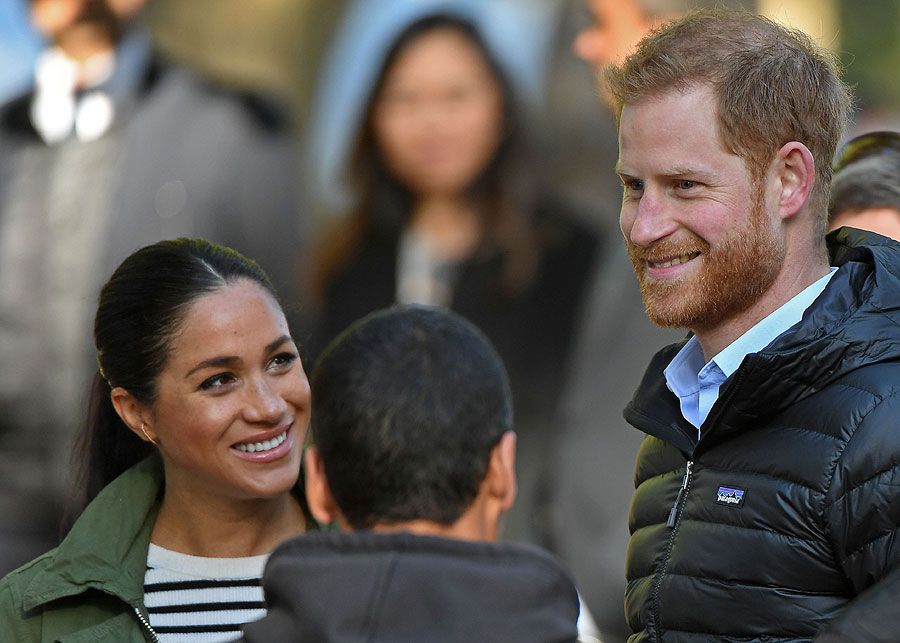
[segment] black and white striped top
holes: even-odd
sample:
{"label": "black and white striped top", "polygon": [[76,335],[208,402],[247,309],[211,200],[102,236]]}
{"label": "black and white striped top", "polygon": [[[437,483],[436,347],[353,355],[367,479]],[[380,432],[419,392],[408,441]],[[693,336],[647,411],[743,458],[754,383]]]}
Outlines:
{"label": "black and white striped top", "polygon": [[262,618],[266,613],[261,582],[262,574],[268,555],[239,558],[210,558],[187,555],[161,548],[151,543],[148,553],[147,569],[144,582],[144,596],[151,626],[158,636],[161,643],[217,643],[239,639],[242,625]]}

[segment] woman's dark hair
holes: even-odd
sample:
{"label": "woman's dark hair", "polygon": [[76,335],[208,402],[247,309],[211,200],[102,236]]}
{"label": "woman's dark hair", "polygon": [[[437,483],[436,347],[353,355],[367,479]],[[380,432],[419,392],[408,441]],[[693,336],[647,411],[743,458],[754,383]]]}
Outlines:
{"label": "woman's dark hair", "polygon": [[537,265],[537,244],[530,218],[533,185],[524,166],[525,149],[516,114],[516,99],[506,75],[475,26],[464,18],[449,14],[436,14],[421,18],[408,26],[393,42],[386,54],[366,104],[347,174],[348,183],[354,188],[357,206],[328,236],[315,255],[311,275],[313,295],[321,297],[330,282],[367,237],[395,237],[409,223],[416,195],[391,173],[378,149],[373,126],[375,106],[381,94],[386,77],[399,56],[415,41],[436,31],[450,30],[463,36],[477,51],[500,90],[502,98],[502,136],[493,158],[469,187],[469,193],[482,213],[485,225],[484,244],[502,254],[504,262],[501,278],[506,290],[514,292],[524,288],[534,275]]}
{"label": "woman's dark hair", "polygon": [[115,411],[110,396],[112,388],[122,387],[143,404],[150,405],[156,400],[158,378],[167,361],[173,336],[178,330],[191,304],[199,298],[241,279],[249,279],[263,288],[277,300],[277,294],[265,273],[256,263],[234,251],[202,239],[180,239],[159,242],[136,251],[122,262],[101,290],[94,326],[94,339],[97,352],[98,371],[94,378],[86,422],[79,436],[77,449],[81,510],[109,482],[152,452],[153,447],[139,438],[128,428]]}

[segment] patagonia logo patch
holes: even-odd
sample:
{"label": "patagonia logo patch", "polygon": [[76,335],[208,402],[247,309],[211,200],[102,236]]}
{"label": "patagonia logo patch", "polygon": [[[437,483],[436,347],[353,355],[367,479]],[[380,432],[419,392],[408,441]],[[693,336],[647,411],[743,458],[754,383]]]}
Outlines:
{"label": "patagonia logo patch", "polygon": [[735,507],[742,507],[744,502],[746,491],[738,488],[726,486],[720,486],[718,489],[716,503],[723,505]]}

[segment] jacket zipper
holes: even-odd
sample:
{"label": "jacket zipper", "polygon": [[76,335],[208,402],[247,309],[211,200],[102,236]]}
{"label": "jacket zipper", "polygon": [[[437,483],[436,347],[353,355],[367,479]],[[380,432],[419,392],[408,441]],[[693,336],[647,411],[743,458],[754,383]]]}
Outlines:
{"label": "jacket zipper", "polygon": [[149,641],[152,643],[159,643],[158,637],[147,620],[144,616],[139,607],[135,606],[134,605],[133,609],[146,634],[149,636]]}
{"label": "jacket zipper", "polygon": [[667,521],[667,528],[675,528],[678,515],[679,507],[685,495],[690,479],[692,473],[693,461],[689,460],[686,465],[686,469],[681,486],[679,490],[675,501],[669,513]]}
{"label": "jacket zipper", "polygon": [[667,520],[667,526],[671,531],[667,543],[665,555],[654,586],[651,602],[656,604],[652,608],[654,637],[656,641],[661,641],[661,632],[659,622],[661,594],[661,586],[663,579],[667,572],[674,541],[678,530],[680,514],[680,509],[683,505],[690,487],[694,461],[688,460],[686,464],[686,469],[681,486]]}

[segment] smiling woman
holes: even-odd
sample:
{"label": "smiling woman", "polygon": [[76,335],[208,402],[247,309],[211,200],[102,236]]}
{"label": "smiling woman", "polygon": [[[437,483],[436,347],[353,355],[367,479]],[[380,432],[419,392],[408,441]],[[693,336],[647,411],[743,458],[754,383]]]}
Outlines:
{"label": "smiling woman", "polygon": [[240,627],[266,613],[259,581],[268,554],[282,541],[303,531],[307,523],[300,493],[295,495],[310,407],[309,383],[270,281],[255,263],[228,249],[202,240],[181,239],[157,243],[136,252],[122,263],[102,290],[94,328],[98,365],[88,420],[81,436],[84,510],[60,546],[0,581],[0,619],[18,641],[36,641],[76,634],[82,640],[172,640],[203,633],[203,641],[229,641],[240,637]]}

